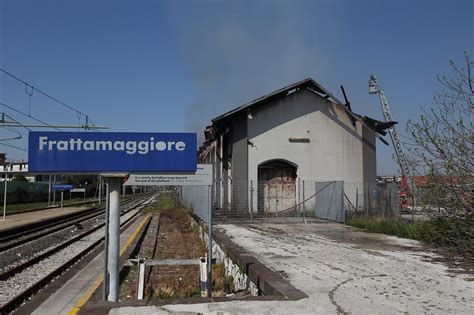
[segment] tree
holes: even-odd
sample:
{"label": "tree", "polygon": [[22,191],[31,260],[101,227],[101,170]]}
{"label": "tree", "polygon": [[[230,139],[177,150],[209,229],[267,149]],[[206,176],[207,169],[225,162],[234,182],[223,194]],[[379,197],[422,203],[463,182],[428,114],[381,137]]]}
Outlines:
{"label": "tree", "polygon": [[473,213],[472,209],[473,173],[474,168],[473,149],[474,140],[472,116],[473,112],[474,80],[471,74],[471,69],[474,63],[470,61],[468,53],[465,52],[465,67],[459,67],[451,60],[452,77],[440,76],[436,77],[442,86],[441,92],[437,93],[434,98],[434,107],[427,109],[423,109],[418,121],[408,121],[407,129],[411,137],[412,143],[407,144],[410,157],[418,167],[417,169],[428,169],[430,182],[423,193],[425,202],[432,208],[444,209],[443,213],[450,217],[462,219],[472,219]]}
{"label": "tree", "polygon": [[28,182],[28,181],[24,175],[20,174],[16,174],[14,178],[13,177],[12,181],[19,182]]}

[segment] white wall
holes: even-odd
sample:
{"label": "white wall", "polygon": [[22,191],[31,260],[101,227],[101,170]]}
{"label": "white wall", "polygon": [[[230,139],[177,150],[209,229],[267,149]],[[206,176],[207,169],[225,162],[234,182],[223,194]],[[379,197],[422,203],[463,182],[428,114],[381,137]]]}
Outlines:
{"label": "white wall", "polygon": [[[301,180],[322,181],[343,181],[349,183],[360,183],[364,182],[363,157],[362,126],[357,122],[356,127],[352,126],[350,119],[341,107],[333,104],[307,90],[303,90],[262,107],[253,114],[254,119],[248,121],[248,139],[253,144],[248,146],[248,178],[256,183],[258,175],[258,165],[272,159],[281,159],[286,160],[298,166],[297,175]],[[309,138],[310,143],[290,143],[288,138]],[[258,193],[256,189],[253,208],[256,212]],[[374,168],[373,173],[375,174],[375,163],[368,163],[370,168]],[[311,192],[306,187],[304,195],[309,196]],[[369,142],[375,143],[375,139],[369,139]]]}

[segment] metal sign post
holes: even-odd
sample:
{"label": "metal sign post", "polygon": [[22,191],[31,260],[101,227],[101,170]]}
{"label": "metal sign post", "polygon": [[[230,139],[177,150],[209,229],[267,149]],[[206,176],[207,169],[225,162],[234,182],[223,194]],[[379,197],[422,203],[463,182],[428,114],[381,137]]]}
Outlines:
{"label": "metal sign post", "polygon": [[108,264],[108,244],[109,216],[109,185],[107,181],[106,181],[105,185],[106,191],[106,196],[105,203],[106,201],[105,210],[105,227],[104,248],[104,275],[103,296],[103,301],[107,301],[108,294],[109,290],[109,276],[107,268]]}
{"label": "metal sign post", "polygon": [[61,210],[63,210],[63,202],[64,190],[61,190]]}
{"label": "metal sign post", "polygon": [[212,298],[212,215],[210,199],[211,185],[208,185],[208,266],[207,287],[207,294],[209,298]]}
{"label": "metal sign post", "polygon": [[108,179],[109,187],[109,206],[108,243],[107,264],[107,268],[109,276],[109,289],[107,297],[107,301],[117,302],[119,295],[119,265],[120,243],[120,195],[121,177],[111,177]]}
{"label": "metal sign post", "polygon": [[62,211],[63,209],[64,191],[66,190],[70,191],[74,190],[73,185],[67,184],[55,184],[51,186],[55,194],[56,191],[60,191],[61,195],[60,207]]}

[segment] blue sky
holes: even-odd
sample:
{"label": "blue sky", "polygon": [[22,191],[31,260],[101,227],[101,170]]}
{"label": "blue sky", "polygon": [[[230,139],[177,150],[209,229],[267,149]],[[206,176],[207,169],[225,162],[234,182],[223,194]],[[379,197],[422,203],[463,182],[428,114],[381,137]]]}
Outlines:
{"label": "blue sky", "polygon": [[[474,51],[473,1],[345,1],[341,0],[291,1],[15,1],[0,0],[0,66],[91,116],[95,124],[110,127],[112,131],[202,131],[211,118],[273,90],[310,76],[342,99],[339,85],[344,85],[355,112],[382,120],[380,106],[376,97],[367,93],[367,81],[370,74],[376,74],[391,105],[394,119],[399,121],[399,131],[404,135],[406,121],[417,118],[421,106],[431,107],[434,93],[441,90],[435,75],[450,73],[449,59],[462,63],[464,50]],[[36,93],[31,98],[31,115],[52,124],[78,124],[78,116]],[[28,97],[23,86],[0,73],[0,101],[28,113]],[[378,142],[378,174],[393,174],[399,171],[392,158],[393,148]],[[10,159],[26,159],[26,152],[2,146]],[[25,123],[32,121],[2,107],[4,112]],[[27,142],[23,139],[7,142],[25,148]],[[14,133],[2,129],[0,136],[5,139]]]}

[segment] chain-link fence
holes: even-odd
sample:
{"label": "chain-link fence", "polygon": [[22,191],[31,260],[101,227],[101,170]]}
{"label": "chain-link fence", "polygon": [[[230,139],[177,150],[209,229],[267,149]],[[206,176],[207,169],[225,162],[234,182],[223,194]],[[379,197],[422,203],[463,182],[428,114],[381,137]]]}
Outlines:
{"label": "chain-link fence", "polygon": [[320,181],[285,178],[279,178],[275,180],[239,182],[229,180],[223,181],[217,180],[212,187],[202,186],[185,186],[181,188],[180,195],[182,202],[190,208],[204,220],[207,220],[209,206],[211,205],[214,218],[250,218],[289,217],[316,218],[344,223],[346,216],[366,216],[389,217],[400,215],[400,203],[397,186],[393,185],[370,183],[349,183],[341,181]]}
{"label": "chain-link fence", "polygon": [[399,217],[401,209],[401,202],[399,194],[399,189],[396,183],[345,183],[344,185],[345,211],[348,216],[355,217],[363,216],[366,217]]}
{"label": "chain-link fence", "polygon": [[194,186],[182,186],[177,189],[181,202],[185,205],[203,220],[203,221],[208,222],[209,215],[209,211],[211,204],[211,187],[207,186]]}

